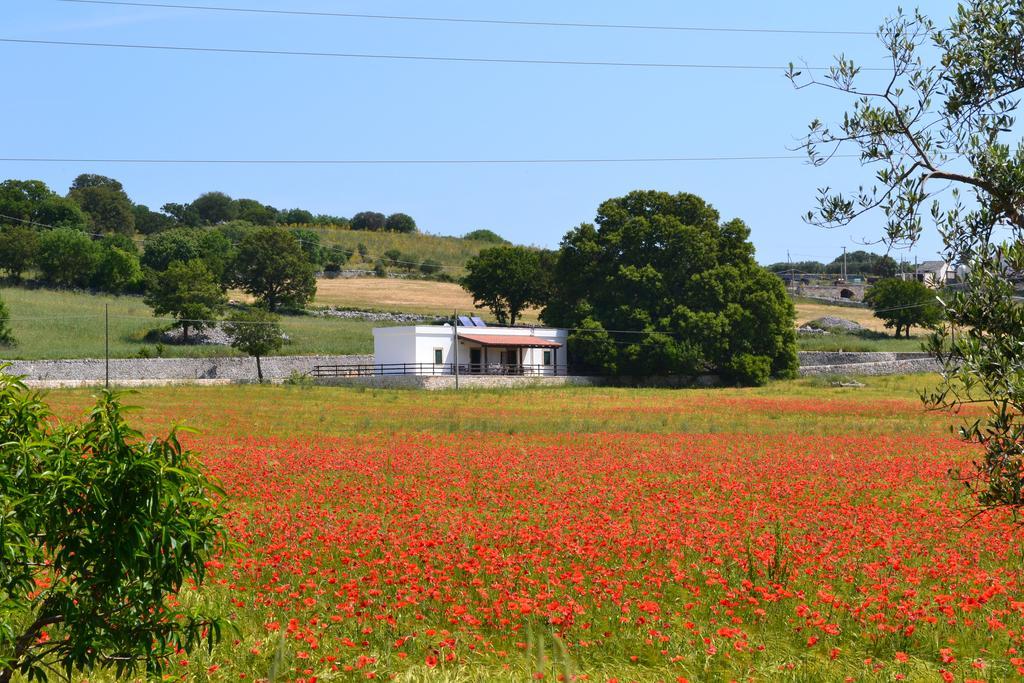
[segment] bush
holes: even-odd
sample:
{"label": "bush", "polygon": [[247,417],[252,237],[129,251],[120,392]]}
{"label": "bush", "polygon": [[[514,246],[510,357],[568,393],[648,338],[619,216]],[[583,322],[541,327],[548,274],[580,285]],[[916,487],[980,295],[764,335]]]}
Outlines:
{"label": "bush", "polygon": [[14,346],[16,342],[10,327],[9,322],[10,316],[5,303],[0,298],[0,346]]}
{"label": "bush", "polygon": [[772,373],[771,359],[765,356],[746,354],[740,354],[733,357],[727,367],[726,376],[742,385],[760,386],[767,383]]}
{"label": "bush", "polygon": [[119,680],[140,667],[157,679],[165,666],[205,641],[209,647],[220,638],[223,621],[187,607],[173,598],[184,586],[203,584],[210,559],[225,546],[219,486],[205,475],[192,453],[182,448],[173,430],[166,438],[147,438],[127,425],[118,395],[104,391],[86,421],[80,424],[54,422],[46,405],[18,379],[5,374],[0,366],[0,496],[4,557],[0,567],[0,624],[0,681],[8,681],[16,672],[28,680],[44,680],[52,671],[71,673],[110,668]]}

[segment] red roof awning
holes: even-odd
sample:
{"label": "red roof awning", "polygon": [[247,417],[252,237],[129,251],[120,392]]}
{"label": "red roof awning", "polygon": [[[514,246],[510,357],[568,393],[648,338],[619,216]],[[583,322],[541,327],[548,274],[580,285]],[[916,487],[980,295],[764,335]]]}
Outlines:
{"label": "red roof awning", "polygon": [[460,332],[458,338],[478,343],[483,346],[511,348],[515,347],[524,348],[560,348],[561,343],[533,336],[468,334]]}

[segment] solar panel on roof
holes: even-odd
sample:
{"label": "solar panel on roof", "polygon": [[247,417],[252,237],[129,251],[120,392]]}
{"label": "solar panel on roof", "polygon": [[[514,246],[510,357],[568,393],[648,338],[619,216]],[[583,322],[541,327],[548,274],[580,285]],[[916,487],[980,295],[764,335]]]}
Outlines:
{"label": "solar panel on roof", "polygon": [[476,327],[486,327],[486,324],[480,317],[474,316],[470,318],[472,322]]}
{"label": "solar panel on roof", "polygon": [[458,321],[462,326],[471,327],[475,326],[468,316],[458,316]]}

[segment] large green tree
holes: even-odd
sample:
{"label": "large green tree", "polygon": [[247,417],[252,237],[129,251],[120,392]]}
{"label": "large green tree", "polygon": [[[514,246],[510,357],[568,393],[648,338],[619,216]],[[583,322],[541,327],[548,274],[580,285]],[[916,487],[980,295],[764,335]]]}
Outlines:
{"label": "large green tree", "polygon": [[119,181],[105,176],[90,174],[82,174],[75,179],[67,196],[79,206],[89,219],[90,229],[95,232],[114,232],[128,235],[135,233],[135,212],[131,201]]}
{"label": "large green tree", "polygon": [[211,645],[221,637],[223,621],[174,597],[187,586],[199,587],[207,576],[207,563],[225,547],[221,488],[204,474],[195,454],[183,449],[174,432],[166,437],[148,437],[127,425],[118,395],[103,392],[84,423],[56,421],[40,397],[0,366],[0,535],[3,551],[0,574],[0,683],[13,680],[46,680],[50,674],[76,679],[106,670],[111,678],[159,678],[163,669],[200,644]]}
{"label": "large green tree", "polygon": [[197,214],[202,224],[214,225],[233,220],[238,216],[239,207],[231,197],[222,192],[213,191],[202,194],[190,204],[190,209]]}
{"label": "large green tree", "polygon": [[316,290],[314,269],[297,238],[289,230],[278,227],[254,229],[244,236],[239,244],[231,272],[234,284],[254,296],[272,312],[282,307],[301,307],[314,297]]}
{"label": "large green tree", "polygon": [[210,325],[212,320],[224,309],[226,298],[216,277],[202,260],[194,259],[189,261],[172,261],[165,271],[150,273],[147,284],[147,291],[144,302],[153,309],[156,315],[171,315],[182,329],[183,340],[188,342],[190,330],[201,330]]}
{"label": "large green tree", "polygon": [[720,373],[737,382],[760,384],[772,377],[792,377],[796,369],[794,309],[779,278],[755,264],[747,226],[740,220],[721,221],[718,212],[696,195],[637,190],[625,196],[605,201],[598,209],[596,224],[582,224],[563,237],[549,304],[541,314],[545,323],[574,329],[568,342],[573,361],[609,373],[633,375]]}
{"label": "large green tree", "polygon": [[825,75],[791,66],[788,74],[798,88],[820,87],[847,95],[852,105],[835,123],[812,120],[805,145],[812,163],[822,165],[835,155],[853,151],[875,180],[847,193],[824,188],[807,220],[828,227],[843,226],[876,209],[885,216],[885,240],[895,245],[915,244],[930,221],[942,238],[947,262],[970,266],[964,290],[946,297],[947,322],[931,346],[944,363],[944,385],[928,399],[933,407],[954,408],[965,403],[987,404],[987,414],[961,428],[962,437],[983,446],[985,454],[967,481],[983,506],[1024,506],[1024,314],[1015,299],[1020,273],[1024,271],[1024,148],[1016,118],[1024,83],[1024,0],[973,0],[959,4],[947,27],[939,27],[922,13],[896,15],[884,22],[877,33],[890,70],[884,74],[864,71],[844,57]]}
{"label": "large green tree", "polygon": [[0,222],[16,222],[27,225],[34,224],[38,227],[65,227],[85,230],[88,226],[88,219],[76,203],[55,193],[44,182],[37,180],[19,180],[11,179],[0,183]]}
{"label": "large green tree", "polygon": [[527,307],[544,305],[548,293],[545,287],[538,251],[519,246],[500,246],[485,249],[466,263],[467,273],[459,280],[462,287],[474,297],[474,303],[488,307],[501,325],[514,325]]}

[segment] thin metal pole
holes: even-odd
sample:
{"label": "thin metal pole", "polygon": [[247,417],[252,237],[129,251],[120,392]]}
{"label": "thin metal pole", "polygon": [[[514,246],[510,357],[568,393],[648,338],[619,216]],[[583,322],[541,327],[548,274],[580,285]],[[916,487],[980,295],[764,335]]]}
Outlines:
{"label": "thin metal pole", "polygon": [[105,319],[104,317],[105,327],[105,388],[109,390],[109,304],[105,304]]}
{"label": "thin metal pole", "polygon": [[458,347],[458,320],[457,309],[453,313],[453,354],[454,362],[453,366],[455,381],[455,389],[459,390],[459,370]]}

